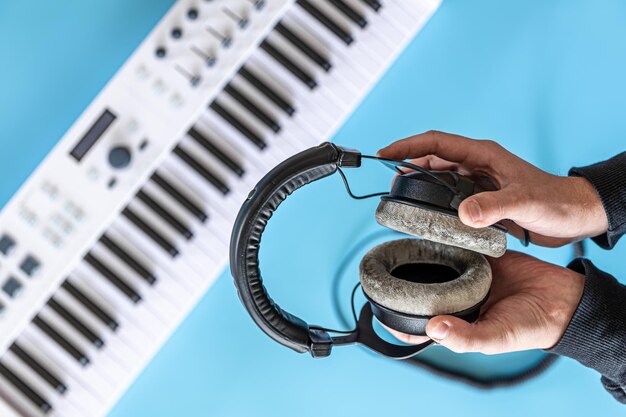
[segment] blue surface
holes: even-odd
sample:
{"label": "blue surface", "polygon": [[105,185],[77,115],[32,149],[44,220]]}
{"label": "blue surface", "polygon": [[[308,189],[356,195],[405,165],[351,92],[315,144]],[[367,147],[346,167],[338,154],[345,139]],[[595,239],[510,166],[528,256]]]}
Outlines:
{"label": "blue surface", "polygon": [[[590,163],[624,150],[626,141],[626,54],[622,43],[626,36],[626,5],[620,1],[550,1],[446,0],[439,11],[336,137],[336,142],[372,152],[394,139],[433,128],[479,138],[492,138],[549,172],[565,174],[571,165]],[[620,408],[601,387],[598,374],[570,360],[562,360],[541,378],[512,389],[482,392],[446,381],[355,348],[337,349],[329,359],[316,361],[275,344],[256,329],[239,304],[229,276],[224,274],[114,409],[111,417],[143,415],[315,416],[323,409],[331,415],[420,415],[425,414],[479,416],[618,415]],[[169,7],[173,0],[149,0],[90,2],[74,0],[62,2],[0,2],[0,196],[0,205],[6,202]],[[267,233],[261,255],[268,287],[285,308],[312,322],[335,324],[331,309],[329,279],[345,252],[359,239],[378,228],[371,217],[375,202],[354,203],[345,197],[337,176],[307,188],[286,202]],[[456,355],[433,349],[428,356],[490,376],[528,366],[539,357],[533,352],[499,356]],[[626,254],[624,244],[611,253],[590,247],[590,255],[600,267],[626,278],[619,262]],[[352,176],[357,191],[385,189],[389,177],[364,170]],[[570,251],[530,248],[530,252],[552,262],[566,263]],[[356,280],[354,263],[345,278],[347,286]]]}

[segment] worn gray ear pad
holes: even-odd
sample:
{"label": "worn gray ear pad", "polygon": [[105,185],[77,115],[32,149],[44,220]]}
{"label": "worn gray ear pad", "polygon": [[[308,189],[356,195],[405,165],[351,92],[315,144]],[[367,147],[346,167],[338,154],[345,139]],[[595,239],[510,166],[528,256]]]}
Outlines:
{"label": "worn gray ear pad", "polygon": [[506,236],[505,232],[494,227],[478,228],[473,228],[463,224],[457,216],[439,211],[429,209],[396,201],[383,200],[379,203],[376,213],[376,220],[381,225],[397,231],[419,237],[428,240],[458,247],[494,257],[501,257],[506,252]]}
{"label": "worn gray ear pad", "polygon": [[[362,259],[359,271],[362,288],[369,299],[382,307],[408,316],[431,316],[463,312],[478,306],[486,299],[490,289],[492,277],[490,265],[482,255],[471,251],[434,242],[410,238],[383,243],[370,250]],[[444,279],[441,273],[432,273],[427,277],[422,267],[432,267],[432,264],[451,268],[457,273]],[[402,274],[397,273],[400,266],[403,270]]]}

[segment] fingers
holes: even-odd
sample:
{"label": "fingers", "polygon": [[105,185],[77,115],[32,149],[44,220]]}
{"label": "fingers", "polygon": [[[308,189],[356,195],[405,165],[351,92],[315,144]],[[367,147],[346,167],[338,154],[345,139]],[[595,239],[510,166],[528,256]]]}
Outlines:
{"label": "fingers", "polygon": [[438,316],[431,319],[426,326],[426,332],[430,338],[434,340],[441,345],[457,353],[472,352],[479,352],[487,354],[494,354],[506,352],[509,347],[508,344],[509,336],[507,331],[498,322],[491,320],[485,320],[474,323],[469,323],[463,320],[453,316]]}
{"label": "fingers", "polygon": [[402,160],[410,158],[419,158],[428,155],[435,155],[440,158],[451,162],[460,163],[467,162],[471,165],[487,165],[486,163],[491,157],[494,152],[488,152],[488,147],[492,147],[492,142],[475,140],[456,135],[435,131],[429,131],[408,138],[397,141],[379,151],[378,155],[385,158],[391,159]]}
{"label": "fingers", "polygon": [[430,338],[426,336],[419,336],[407,334],[398,331],[387,326],[381,322],[379,322],[387,331],[397,339],[407,344],[416,345],[426,342],[430,340]]}
{"label": "fingers", "polygon": [[498,191],[484,192],[474,195],[463,200],[459,207],[459,216],[462,222],[471,227],[479,228],[489,226],[504,219],[510,219],[514,221],[518,221],[523,220],[524,214],[528,201],[513,187],[508,187]]}

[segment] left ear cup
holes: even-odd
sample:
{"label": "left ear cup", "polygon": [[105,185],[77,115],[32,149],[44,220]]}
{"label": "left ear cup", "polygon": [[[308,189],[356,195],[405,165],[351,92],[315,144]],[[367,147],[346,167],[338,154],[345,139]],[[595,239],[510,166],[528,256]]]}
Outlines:
{"label": "left ear cup", "polygon": [[428,240],[458,247],[481,253],[489,256],[498,257],[502,256],[506,250],[506,233],[493,227],[479,228],[473,228],[463,224],[457,216],[432,209],[389,199],[385,199],[379,203],[376,213],[376,220],[381,225],[400,232],[423,238]]}
{"label": "left ear cup", "polygon": [[397,330],[413,334],[424,334],[424,327],[430,317],[443,314],[452,314],[472,321],[477,317],[480,306],[485,301],[490,289],[492,276],[490,265],[482,255],[471,251],[430,241],[409,238],[384,243],[373,248],[365,255],[360,264],[360,280],[365,294],[372,304],[374,313],[381,322]]}

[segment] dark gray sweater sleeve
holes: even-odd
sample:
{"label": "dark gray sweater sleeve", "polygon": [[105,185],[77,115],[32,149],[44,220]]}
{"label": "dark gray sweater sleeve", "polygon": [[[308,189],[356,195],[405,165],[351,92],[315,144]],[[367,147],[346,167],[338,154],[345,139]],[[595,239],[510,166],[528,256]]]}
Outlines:
{"label": "dark gray sweater sleeve", "polygon": [[[562,355],[570,357],[601,373],[601,380],[606,390],[622,403],[626,403],[626,307],[626,286],[622,285],[612,276],[599,270],[588,259],[576,259],[568,267],[586,276],[582,298],[562,338],[550,351]],[[570,169],[570,174],[586,178],[596,189],[606,212],[609,226],[607,233],[593,238],[598,245],[606,249],[612,249],[626,230],[626,151],[609,160],[586,167]]]}
{"label": "dark gray sweater sleeve", "polygon": [[623,305],[626,301],[626,287],[618,282],[614,277],[599,270],[588,259],[576,259],[568,267],[586,276],[583,294],[580,302],[564,334],[558,343],[549,351],[575,359],[584,365],[600,372],[602,376],[601,380],[605,388],[620,402],[626,403],[626,310]]}

